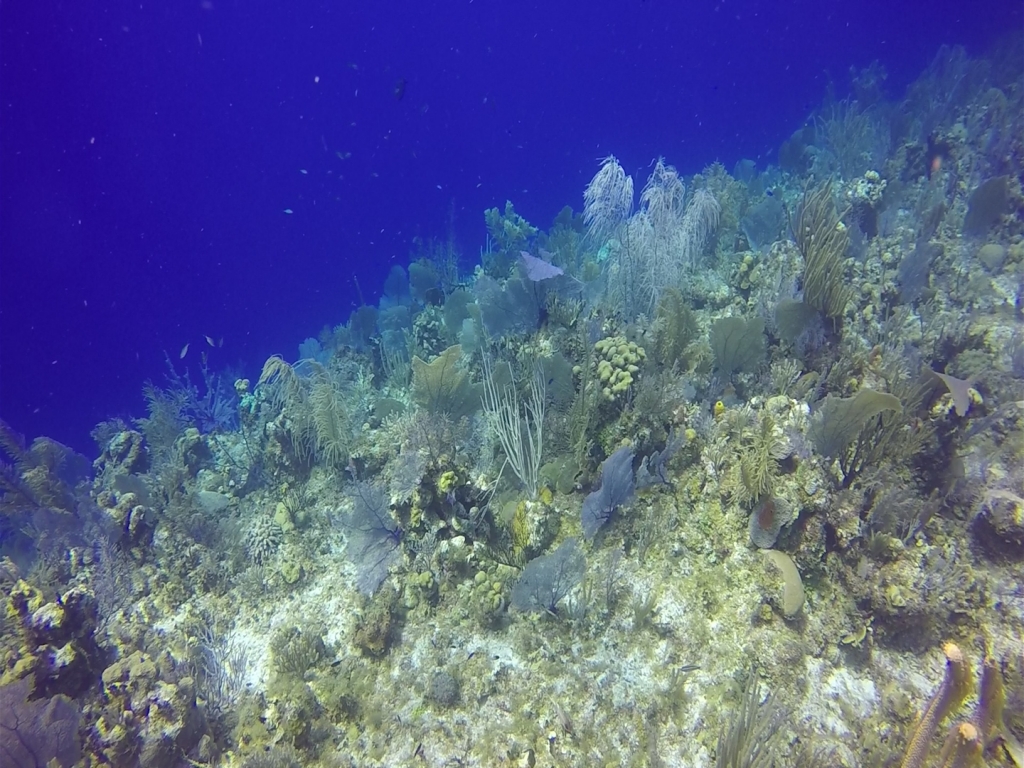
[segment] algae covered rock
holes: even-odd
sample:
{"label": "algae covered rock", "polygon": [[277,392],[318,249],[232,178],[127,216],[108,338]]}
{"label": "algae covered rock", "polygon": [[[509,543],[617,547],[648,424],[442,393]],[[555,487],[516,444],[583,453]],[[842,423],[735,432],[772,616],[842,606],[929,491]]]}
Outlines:
{"label": "algae covered rock", "polygon": [[20,650],[20,658],[9,675],[17,678],[31,677],[35,694],[47,696],[62,693],[74,697],[89,687],[99,678],[104,656],[95,637],[99,619],[97,602],[93,593],[83,587],[76,587],[66,592],[53,602],[44,602],[41,594],[20,580],[12,589],[8,605],[8,614],[20,623],[25,640]]}
{"label": "algae covered rock", "polygon": [[398,622],[398,603],[396,595],[391,589],[385,589],[380,592],[370,602],[359,622],[353,640],[354,645],[365,654],[372,656],[384,656],[388,651],[397,634]]}
{"label": "algae covered rock", "polygon": [[452,707],[458,703],[460,696],[460,687],[457,679],[449,672],[445,670],[438,670],[430,678],[427,689],[427,698],[434,703],[442,707]]}
{"label": "algae covered rock", "polygon": [[196,703],[195,681],[189,676],[177,677],[173,664],[169,658],[155,658],[141,651],[137,651],[111,664],[102,674],[104,690],[113,708],[98,729],[102,751],[114,765],[139,765],[168,768],[179,764],[198,747],[208,729],[205,716]]}
{"label": "algae covered rock", "polygon": [[1006,258],[1007,252],[1003,246],[998,244],[990,243],[981,247],[977,253],[977,258],[990,273],[996,273],[1001,269]]}
{"label": "algae covered rock", "polygon": [[[109,506],[103,505],[104,510],[113,521],[124,538],[124,544],[130,549],[148,546],[152,541],[156,525],[156,516],[154,512],[139,495],[133,492],[119,494],[115,503]],[[113,501],[110,493],[100,494],[99,501]]]}
{"label": "algae covered rock", "polygon": [[290,585],[294,585],[300,581],[304,572],[302,566],[298,561],[292,560],[286,560],[280,564],[279,572],[286,583]]}
{"label": "algae covered rock", "polygon": [[1012,492],[1004,489],[994,489],[987,492],[982,499],[972,525],[972,533],[974,538],[988,557],[998,561],[1006,560],[1019,561],[1024,560],[1024,499]]}
{"label": "algae covered rock", "polygon": [[94,468],[101,473],[109,469],[117,473],[132,474],[138,474],[146,472],[150,467],[150,455],[148,447],[142,434],[134,430],[125,429],[116,433],[103,447],[100,455],[94,464]]}

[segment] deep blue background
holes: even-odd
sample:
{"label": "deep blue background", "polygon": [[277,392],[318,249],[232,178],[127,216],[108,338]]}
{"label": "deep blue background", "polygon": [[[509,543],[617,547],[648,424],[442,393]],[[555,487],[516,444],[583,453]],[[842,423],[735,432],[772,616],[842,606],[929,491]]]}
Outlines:
{"label": "deep blue background", "polygon": [[[1012,2],[747,2],[521,2],[389,0],[376,9],[341,10],[338,3],[234,1],[172,3],[3,1],[0,13],[0,415],[29,437],[44,433],[93,454],[88,430],[103,417],[142,415],[141,382],[163,377],[163,350],[175,359],[187,341],[193,378],[203,349],[214,367],[243,364],[251,377],[271,352],[294,358],[301,339],[346,319],[357,298],[352,275],[372,301],[393,261],[406,262],[413,235],[443,237],[450,222],[466,257],[475,257],[484,240],[483,210],[510,199],[532,223],[546,228],[563,205],[581,206],[582,190],[603,157],[612,152],[643,181],[648,163],[659,155],[689,174],[718,159],[729,168],[742,156],[772,162],[778,146],[821,99],[830,79],[845,88],[849,67],[884,62],[893,96],[922,71],[942,43],[962,43],[976,56],[1005,31],[1022,26],[1021,2]],[[203,335],[224,339],[223,347],[209,351]],[[402,100],[394,93],[400,78],[407,83]]]}

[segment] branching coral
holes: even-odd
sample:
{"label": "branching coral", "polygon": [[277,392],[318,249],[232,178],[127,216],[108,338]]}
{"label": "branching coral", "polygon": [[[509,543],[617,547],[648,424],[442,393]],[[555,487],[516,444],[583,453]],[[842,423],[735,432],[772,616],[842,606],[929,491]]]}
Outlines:
{"label": "branching coral", "polygon": [[545,403],[545,380],[542,369],[537,364],[528,383],[528,393],[520,406],[520,399],[515,383],[507,386],[499,386],[490,358],[485,354],[483,358],[484,371],[483,388],[483,403],[490,431],[500,444],[505,454],[506,460],[522,483],[531,499],[536,496],[539,486],[539,472],[542,458]]}
{"label": "branching coral", "polygon": [[773,489],[774,480],[777,473],[777,461],[786,457],[786,446],[776,433],[775,419],[764,411],[760,416],[758,425],[749,446],[744,453],[740,463],[740,475],[741,485],[747,499],[754,500],[769,496]]}
{"label": "branching coral", "polygon": [[312,418],[315,431],[315,441],[317,454],[325,463],[336,467],[344,465],[348,458],[352,432],[349,414],[339,388],[323,366],[317,363],[312,363],[313,369],[309,402],[312,409]]}
{"label": "branching coral", "polygon": [[782,723],[783,715],[772,695],[768,695],[762,704],[761,691],[756,670],[751,670],[738,711],[728,729],[721,734],[719,738],[715,765],[719,768],[760,768],[773,765],[772,747],[778,741],[777,734]]}
{"label": "branching coral", "polygon": [[342,385],[324,365],[314,361],[305,361],[293,367],[277,355],[266,360],[256,389],[271,406],[287,417],[286,426],[294,453],[301,462],[309,462],[314,456],[329,465],[338,466],[347,462],[352,438],[351,416],[342,391]]}
{"label": "branching coral", "polygon": [[244,534],[244,546],[251,561],[258,565],[264,565],[274,556],[279,548],[283,538],[282,528],[268,515],[264,514],[253,519]]}
{"label": "branching coral", "polygon": [[849,242],[849,237],[836,210],[832,195],[832,185],[830,181],[805,192],[802,204],[793,226],[794,236],[805,263],[803,278],[804,301],[830,318],[837,319],[842,317],[846,306],[853,296],[853,289],[844,281],[843,268],[844,255]]}
{"label": "branching coral", "polygon": [[670,368],[678,363],[686,366],[686,349],[696,339],[699,329],[695,313],[686,303],[678,288],[670,287],[662,292],[656,310],[654,326],[655,343],[653,350],[655,358],[660,365]]}

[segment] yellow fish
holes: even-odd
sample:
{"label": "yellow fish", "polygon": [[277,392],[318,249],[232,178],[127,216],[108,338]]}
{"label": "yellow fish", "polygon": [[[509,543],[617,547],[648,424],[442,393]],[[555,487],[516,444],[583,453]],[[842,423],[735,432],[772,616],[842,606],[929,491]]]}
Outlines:
{"label": "yellow fish", "polygon": [[208,335],[206,335],[205,338],[207,342],[210,347],[214,347],[215,343],[213,339]]}
{"label": "yellow fish", "polygon": [[182,349],[179,356],[180,359],[184,359],[188,351],[189,347],[189,343],[186,343]]}

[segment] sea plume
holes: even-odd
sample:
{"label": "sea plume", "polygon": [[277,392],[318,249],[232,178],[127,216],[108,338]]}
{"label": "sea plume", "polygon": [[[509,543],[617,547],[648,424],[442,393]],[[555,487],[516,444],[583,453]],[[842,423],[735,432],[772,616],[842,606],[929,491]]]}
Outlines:
{"label": "sea plume", "polygon": [[632,210],[633,200],[633,180],[625,172],[614,156],[610,155],[602,161],[601,168],[588,185],[584,193],[585,202],[583,216],[589,234],[597,243],[609,238],[618,226],[625,222]]}

